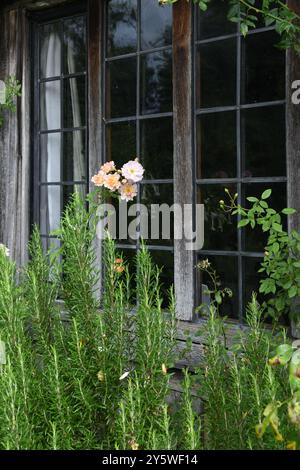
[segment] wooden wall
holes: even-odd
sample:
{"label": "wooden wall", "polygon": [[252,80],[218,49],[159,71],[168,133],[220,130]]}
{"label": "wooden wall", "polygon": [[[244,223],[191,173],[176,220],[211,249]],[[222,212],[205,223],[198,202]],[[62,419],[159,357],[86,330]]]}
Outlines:
{"label": "wooden wall", "polygon": [[29,165],[30,161],[30,87],[29,66],[28,27],[25,12],[22,8],[0,11],[0,79],[4,79],[13,74],[22,84],[22,97],[18,99],[17,113],[6,113],[4,126],[0,130],[0,241],[8,245],[15,260],[20,264],[24,262],[27,256],[26,247],[29,229],[29,199],[30,177]]}

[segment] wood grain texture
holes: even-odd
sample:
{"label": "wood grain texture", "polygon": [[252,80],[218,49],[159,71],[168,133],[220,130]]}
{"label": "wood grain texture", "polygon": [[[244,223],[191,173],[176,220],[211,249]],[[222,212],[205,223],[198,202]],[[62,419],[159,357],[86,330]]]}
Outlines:
{"label": "wood grain texture", "polygon": [[[193,179],[192,156],[192,46],[191,42],[192,26],[192,3],[185,0],[179,0],[173,7],[173,107],[174,153],[174,202],[184,208],[184,204],[193,204]],[[179,319],[191,321],[194,313],[194,264],[194,252],[186,250],[186,240],[174,240],[174,259],[175,267],[174,272],[175,292],[177,308],[177,315]],[[192,220],[185,220],[186,228],[192,228]]]}
{"label": "wood grain texture", "polygon": [[[297,209],[297,213],[289,217],[289,228],[290,230],[294,228],[300,231],[300,131],[300,105],[294,104],[292,102],[292,94],[295,90],[292,89],[292,83],[297,80],[300,80],[300,58],[293,49],[288,49],[286,56],[286,97],[287,101],[286,108],[286,139],[287,161],[288,195],[288,206]],[[289,0],[288,3],[289,7],[295,11],[300,16],[300,2],[297,0]]]}
{"label": "wood grain texture", "polygon": [[29,230],[30,176],[30,81],[29,28],[25,10],[19,9],[0,13],[0,28],[1,33],[0,50],[1,61],[0,68],[0,79],[5,79],[12,74],[22,83],[22,98],[17,98],[17,113],[6,113],[4,126],[0,130],[0,173],[1,177],[0,190],[0,240],[10,248],[12,256],[19,266],[27,260],[27,246]]}
{"label": "wood grain texture", "polygon": [[[102,19],[103,9],[102,0],[89,0],[88,3],[88,93],[88,121],[89,143],[89,182],[94,174],[98,172],[102,159],[102,96],[101,92],[102,86],[102,76],[101,72],[102,56],[102,31],[103,17]],[[94,247],[96,254],[96,262],[98,266],[102,266],[102,242],[97,237],[94,243]],[[102,286],[100,281],[97,291],[99,299],[101,295]],[[90,192],[95,188],[90,182]]]}

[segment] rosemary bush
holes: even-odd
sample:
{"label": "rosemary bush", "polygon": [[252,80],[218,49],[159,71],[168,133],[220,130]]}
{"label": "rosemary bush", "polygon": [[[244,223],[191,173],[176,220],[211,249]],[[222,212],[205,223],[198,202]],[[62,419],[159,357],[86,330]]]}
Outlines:
{"label": "rosemary bush", "polygon": [[[175,305],[173,293],[170,291],[170,308],[167,318],[163,312],[159,270],[152,262],[147,249],[143,245],[136,259],[136,292],[132,292],[128,266],[108,236],[104,244],[104,291],[101,304],[98,293],[100,276],[93,244],[96,232],[95,206],[90,202],[90,208],[76,193],[63,215],[60,228],[55,234],[60,242],[60,248],[44,254],[37,228],[33,233],[29,247],[30,261],[23,271],[16,276],[16,267],[0,244],[0,339],[6,346],[6,364],[0,365],[0,449],[143,449],[176,448],[178,442],[172,430],[174,425],[167,404],[170,375],[168,369],[172,366],[175,341]],[[56,301],[58,296],[64,299],[63,309],[69,314],[67,319]],[[131,298],[138,298],[138,307],[132,308]],[[188,394],[184,404],[188,410]]]}
{"label": "rosemary bush", "polygon": [[[284,444],[278,435],[274,436],[271,430],[262,443],[256,434],[256,425],[264,419],[263,413],[268,403],[276,396],[284,400],[288,395],[288,390],[285,373],[280,370],[273,370],[268,363],[270,352],[283,338],[281,334],[277,336],[264,329],[261,323],[261,310],[254,295],[247,309],[247,322],[249,331],[238,336],[228,350],[224,344],[224,322],[213,307],[208,321],[206,353],[204,363],[204,369],[198,370],[198,378],[205,401],[204,422],[205,447],[211,449],[284,449]],[[284,415],[282,425],[285,430],[290,427]]]}

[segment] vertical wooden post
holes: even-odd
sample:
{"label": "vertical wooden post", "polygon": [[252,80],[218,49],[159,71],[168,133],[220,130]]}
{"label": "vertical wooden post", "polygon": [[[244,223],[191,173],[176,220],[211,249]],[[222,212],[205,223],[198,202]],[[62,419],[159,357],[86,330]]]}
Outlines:
{"label": "vertical wooden post", "polygon": [[[193,176],[192,153],[192,3],[185,0],[180,0],[173,5],[173,100],[174,158],[174,202],[184,208],[184,204],[193,204]],[[194,252],[186,250],[186,240],[175,240],[174,247],[174,260],[175,266],[174,275],[177,315],[179,319],[191,321],[193,317],[195,297],[194,286]],[[186,225],[190,224],[192,230],[193,220],[185,220]]]}
{"label": "vertical wooden post", "polygon": [[[300,230],[300,104],[294,104],[292,101],[292,95],[295,90],[292,87],[293,82],[300,79],[300,58],[293,49],[288,49],[286,57],[286,98],[287,102],[286,107],[286,123],[287,167],[288,189],[288,206],[296,209],[297,213],[289,217],[289,229],[295,229]],[[300,16],[300,4],[299,0],[288,0],[288,6]]]}
{"label": "vertical wooden post", "polygon": [[0,241],[6,244],[10,249],[11,255],[18,265],[22,265],[27,259],[27,246],[29,234],[30,190],[30,65],[29,42],[29,25],[25,9],[19,8],[10,10],[5,10],[1,12],[0,71],[0,79],[6,79],[11,75],[15,76],[22,84],[22,97],[17,99],[17,108],[16,113],[6,113],[4,126],[0,130],[0,173],[1,177],[0,192]]}
{"label": "vertical wooden post", "polygon": [[[88,177],[90,182],[92,175],[97,172],[101,163],[102,143],[102,95],[101,91],[102,83],[101,69],[102,59],[102,48],[103,0],[88,0],[88,111],[89,151],[89,173]],[[102,261],[102,244],[100,240],[96,239],[94,244],[97,255],[97,264],[100,268]],[[99,285],[98,294],[100,298],[101,292],[101,285]],[[90,183],[90,190],[94,189]]]}

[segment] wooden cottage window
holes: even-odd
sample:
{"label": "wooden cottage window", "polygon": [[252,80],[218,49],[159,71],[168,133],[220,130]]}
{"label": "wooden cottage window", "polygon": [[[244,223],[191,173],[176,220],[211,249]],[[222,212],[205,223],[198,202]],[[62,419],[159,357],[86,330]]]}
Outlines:
{"label": "wooden cottage window", "polygon": [[87,76],[86,14],[82,13],[58,17],[56,11],[54,19],[46,14],[37,19],[34,30],[35,61],[34,66],[35,100],[35,119],[34,134],[35,138],[34,167],[34,203],[35,221],[39,224],[45,248],[57,240],[50,238],[50,233],[58,228],[62,212],[68,201],[71,194],[76,191],[85,196],[87,189]]}
{"label": "wooden cottage window", "polygon": [[[195,40],[194,44],[195,74],[194,118],[195,122],[195,177],[197,201],[205,204],[205,244],[197,259],[209,258],[217,270],[224,286],[231,288],[234,295],[222,307],[222,312],[242,321],[242,315],[253,290],[258,291],[259,279],[257,272],[263,255],[266,238],[262,236],[260,230],[238,230],[236,221],[226,216],[219,206],[219,201],[225,198],[224,188],[228,188],[230,192],[239,194],[239,203],[245,205],[247,196],[260,196],[265,189],[271,188],[273,192],[270,202],[275,208],[280,210],[287,205],[286,192],[285,75],[285,53],[274,47],[278,42],[278,36],[272,28],[260,27],[253,31],[244,39],[239,32],[239,26],[228,22],[226,18],[227,5],[222,6],[219,1],[212,1],[207,13],[197,11],[195,17]],[[207,282],[206,276],[199,277],[198,288]]]}
{"label": "wooden cottage window", "polygon": [[[202,287],[208,281],[195,270],[196,262],[203,257],[211,259],[225,284],[234,291],[234,297],[224,307],[224,313],[240,320],[252,290],[258,287],[257,266],[263,254],[264,242],[255,232],[238,230],[219,210],[218,201],[224,198],[224,187],[239,194],[239,202],[244,203],[247,195],[259,194],[267,187],[273,188],[273,205],[280,208],[286,206],[286,186],[289,194],[288,204],[299,209],[298,185],[299,173],[297,154],[299,149],[298,108],[285,100],[285,54],[274,47],[279,40],[273,29],[262,27],[250,32],[246,39],[239,34],[239,26],[227,21],[225,1],[211,0],[207,12],[201,12],[194,2],[178,1],[172,7],[159,7],[157,0],[89,0],[79,3],[66,1],[64,7],[57,7],[61,0],[47,0],[46,5],[56,7],[28,15],[26,8],[43,8],[34,2],[23,0],[24,9],[13,9],[10,14],[17,29],[6,36],[13,39],[5,43],[5,53],[9,59],[2,75],[16,74],[24,85],[17,125],[22,121],[23,132],[15,132],[16,122],[11,118],[7,125],[11,137],[1,165],[8,168],[15,184],[14,191],[3,191],[0,213],[7,207],[18,207],[12,217],[4,216],[2,239],[11,243],[12,252],[20,263],[25,262],[29,228],[29,210],[34,212],[33,221],[40,223],[45,246],[49,246],[51,230],[57,227],[59,218],[71,192],[75,189],[83,193],[92,188],[90,181],[102,162],[113,159],[118,165],[138,155],[146,169],[145,179],[140,187],[138,202],[155,203],[206,204],[205,244],[200,252],[186,251],[185,240],[160,240],[148,245],[155,261],[164,266],[164,282],[166,287],[174,281],[179,319],[192,320],[195,308],[201,301]],[[287,63],[287,90],[291,89],[291,81],[298,79],[299,60],[290,50]],[[139,247],[138,239],[118,243],[125,255],[131,257]],[[33,209],[29,207],[30,182],[29,169],[33,175]],[[33,55],[29,53],[30,23],[33,23]],[[20,164],[15,149],[22,149],[22,177],[18,173]],[[292,218],[291,226],[299,228],[299,214]],[[286,125],[287,131],[288,179],[286,169]],[[96,249],[101,263],[101,244]],[[31,81],[29,72],[33,67],[34,73]],[[28,119],[32,102],[32,120]],[[192,227],[194,223],[192,219],[186,222]],[[35,94],[30,95],[32,83]],[[288,119],[285,124],[285,105]],[[288,0],[295,7],[295,0]]]}

